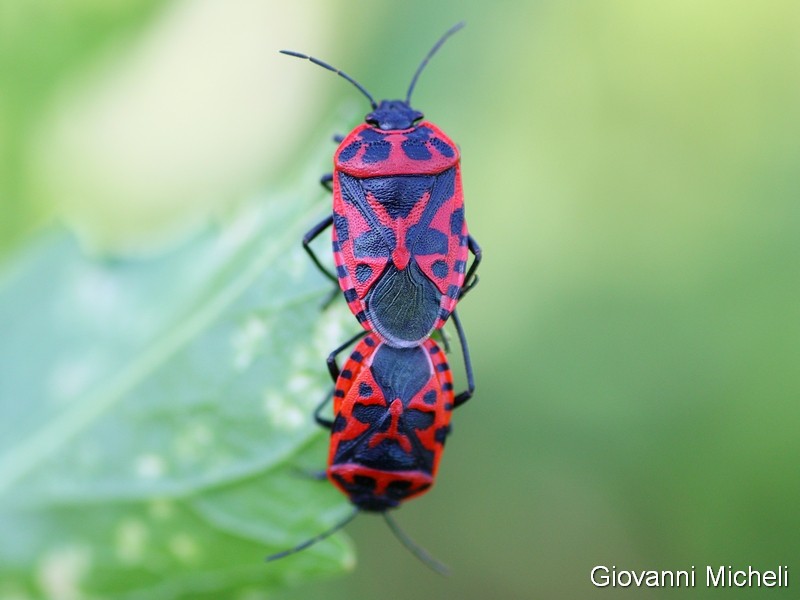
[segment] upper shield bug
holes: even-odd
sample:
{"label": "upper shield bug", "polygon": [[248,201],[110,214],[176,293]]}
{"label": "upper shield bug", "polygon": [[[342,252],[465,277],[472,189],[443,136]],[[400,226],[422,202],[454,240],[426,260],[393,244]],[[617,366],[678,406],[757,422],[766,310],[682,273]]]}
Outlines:
{"label": "upper shield bug", "polygon": [[[420,344],[436,329],[443,327],[458,301],[478,280],[474,275],[481,258],[481,248],[468,232],[465,219],[460,167],[460,152],[455,143],[434,124],[423,120],[423,114],[411,106],[411,97],[418,78],[430,59],[446,40],[464,25],[459,23],[446,32],[430,50],[415,72],[404,100],[382,100],[379,105],[364,87],[345,73],[315,58],[283,49],[284,54],[305,59],[336,73],[354,85],[370,102],[372,110],[361,124],[344,137],[334,155],[334,171],[320,180],[333,194],[333,212],[304,235],[303,245],[316,265],[334,282],[338,281],[350,309],[365,329],[376,333],[391,346],[410,347]],[[324,267],[310,247],[310,242],[331,224],[336,275]],[[475,258],[467,269],[468,250]]]}
{"label": "upper shield bug", "polygon": [[[425,340],[421,345],[405,348],[390,346],[374,333],[361,333],[332,352],[328,359],[329,370],[335,382],[333,394],[333,420],[324,419],[319,413],[332,396],[327,396],[315,413],[317,422],[331,431],[327,478],[346,495],[354,506],[354,511],[336,526],[290,550],[268,557],[273,560],[301,550],[333,533],[362,511],[382,514],[399,539],[419,558],[435,570],[442,572],[446,569],[399,530],[387,511],[398,507],[401,503],[424,493],[433,485],[450,426],[451,410],[470,399],[474,386],[467,344],[456,312],[452,316],[460,339],[469,388],[455,396],[453,389],[453,378],[444,353],[432,339]],[[359,337],[364,337],[340,370],[336,362],[336,356]]]}

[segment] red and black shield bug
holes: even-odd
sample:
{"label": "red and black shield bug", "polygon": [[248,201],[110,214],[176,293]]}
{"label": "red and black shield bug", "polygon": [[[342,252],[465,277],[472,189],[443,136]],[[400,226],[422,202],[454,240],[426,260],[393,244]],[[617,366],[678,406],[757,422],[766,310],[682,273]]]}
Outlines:
{"label": "red and black shield bug", "polygon": [[[351,83],[369,99],[372,109],[365,121],[343,139],[335,153],[333,174],[321,178],[326,188],[332,183],[333,213],[310,230],[304,237],[303,245],[316,265],[334,282],[338,281],[350,309],[365,329],[376,333],[393,346],[410,347],[420,344],[436,329],[442,328],[459,300],[476,282],[474,275],[481,258],[481,248],[469,234],[465,220],[459,150],[455,143],[434,124],[423,120],[423,114],[411,107],[410,100],[416,83],[426,64],[447,38],[464,26],[460,22],[444,34],[428,53],[413,76],[405,100],[383,100],[378,104],[362,85],[338,69],[307,55],[289,51],[283,53],[308,60],[338,74]],[[310,246],[310,241],[333,224],[333,248],[337,274],[333,274],[322,265]],[[475,257],[467,269],[468,250]]]}
{"label": "red and black shield bug", "polygon": [[375,333],[366,334],[340,370],[335,357],[364,333],[336,349],[328,359],[329,369],[336,382],[333,394],[333,421],[322,418],[319,413],[331,397],[326,398],[314,414],[317,422],[331,431],[327,477],[354,505],[354,511],[343,521],[327,531],[290,550],[271,556],[268,560],[279,558],[303,549],[335,532],[362,511],[382,514],[399,539],[420,559],[438,572],[446,569],[400,531],[388,512],[404,502],[428,491],[434,483],[450,424],[452,409],[467,401],[475,389],[466,341],[455,311],[452,316],[460,338],[469,388],[455,396],[453,392],[453,378],[444,353],[432,339],[425,340],[421,345],[401,348],[388,345]]}

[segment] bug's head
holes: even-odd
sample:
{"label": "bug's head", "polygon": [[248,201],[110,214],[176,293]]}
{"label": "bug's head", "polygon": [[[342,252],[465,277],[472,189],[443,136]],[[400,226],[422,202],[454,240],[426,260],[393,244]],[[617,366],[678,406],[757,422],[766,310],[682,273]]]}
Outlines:
{"label": "bug's head", "polygon": [[383,100],[376,109],[366,115],[365,119],[368,124],[385,131],[388,130],[395,130],[408,129],[415,123],[423,118],[423,113],[412,108],[407,102],[400,100]]}

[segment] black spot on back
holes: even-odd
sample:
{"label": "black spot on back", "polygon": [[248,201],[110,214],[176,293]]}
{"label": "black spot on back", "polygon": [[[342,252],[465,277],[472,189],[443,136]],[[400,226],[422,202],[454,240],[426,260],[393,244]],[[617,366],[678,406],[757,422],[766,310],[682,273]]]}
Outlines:
{"label": "black spot on back", "polygon": [[339,155],[339,160],[346,162],[354,158],[361,146],[361,142],[357,140],[352,142],[347,146],[343,148]]}
{"label": "black spot on back", "polygon": [[363,156],[363,162],[370,163],[382,162],[388,158],[391,150],[391,144],[387,141],[383,140],[381,141],[369,142],[367,145],[367,149]]}
{"label": "black spot on back", "polygon": [[406,237],[406,247],[415,255],[423,256],[430,255],[446,255],[448,251],[448,239],[447,235],[435,229],[431,228],[423,227],[418,224],[409,227]]}
{"label": "black spot on back", "polygon": [[353,249],[355,257],[368,257],[377,258],[390,256],[393,248],[396,244],[394,233],[391,229],[382,227],[380,231],[373,229],[364,232],[354,239],[353,245]]}
{"label": "black spot on back", "polygon": [[404,412],[403,419],[404,425],[410,430],[425,430],[433,425],[435,418],[434,413],[415,409],[411,409]]}
{"label": "black spot on back", "polygon": [[454,151],[447,143],[442,140],[435,137],[430,140],[431,144],[444,156],[451,159],[454,155]]}
{"label": "black spot on back", "polygon": [[356,280],[360,283],[367,281],[372,274],[372,267],[369,265],[364,263],[360,263],[356,265],[355,277],[356,275]]}
{"label": "black spot on back", "polygon": [[413,160],[429,160],[432,156],[424,141],[412,138],[408,138],[402,142],[401,146],[403,151],[407,157]]}
{"label": "black spot on back", "polygon": [[356,404],[353,408],[352,415],[361,423],[374,425],[380,423],[382,418],[387,414],[387,409],[385,405],[372,405]]}

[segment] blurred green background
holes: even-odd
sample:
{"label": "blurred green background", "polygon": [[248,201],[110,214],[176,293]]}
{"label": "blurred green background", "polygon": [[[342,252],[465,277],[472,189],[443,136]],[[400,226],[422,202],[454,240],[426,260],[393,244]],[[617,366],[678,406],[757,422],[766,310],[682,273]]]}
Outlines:
{"label": "blurred green background", "polygon": [[[442,49],[420,80],[413,103],[461,145],[468,225],[486,252],[479,286],[461,306],[479,386],[475,398],[457,414],[435,490],[396,514],[403,527],[454,572],[444,580],[414,561],[378,519],[362,517],[347,528],[357,547],[358,566],[351,574],[282,591],[274,598],[594,598],[588,572],[596,563],[630,569],[682,569],[727,564],[764,569],[800,567],[800,484],[796,465],[800,452],[800,176],[800,6],[795,2],[500,1],[496,2],[232,1],[5,2],[0,5],[0,246],[7,267],[56,220],[68,222],[92,256],[158,256],[210,220],[265,189],[288,188],[328,168],[329,135],[349,130],[367,109],[362,97],[333,74],[275,53],[281,47],[307,52],[346,70],[378,97],[401,97],[419,60],[443,31],[461,18],[468,26]],[[612,597],[723,597],[701,585],[692,591],[617,590]],[[796,598],[796,590],[742,590],[740,597]]]}

